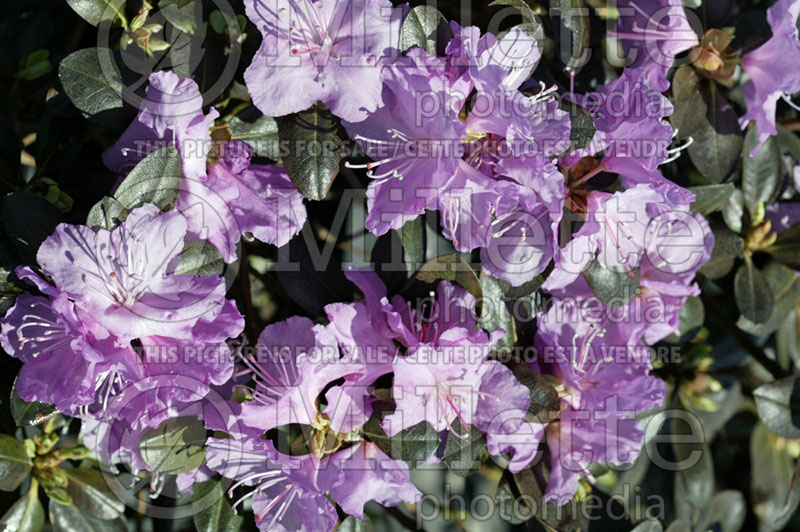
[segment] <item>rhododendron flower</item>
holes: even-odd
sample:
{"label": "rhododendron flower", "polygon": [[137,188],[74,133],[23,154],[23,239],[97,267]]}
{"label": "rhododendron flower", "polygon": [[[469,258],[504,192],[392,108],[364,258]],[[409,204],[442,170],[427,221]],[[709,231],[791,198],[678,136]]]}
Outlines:
{"label": "rhododendron flower", "polygon": [[360,122],[382,105],[381,66],[385,58],[395,55],[399,41],[400,19],[404,10],[395,8],[386,0],[247,0],[245,4],[248,17],[263,34],[262,45],[245,73],[246,84],[256,106],[267,116],[281,116],[307,109],[317,101],[322,101],[335,115],[350,122]]}
{"label": "rhododendron flower", "polygon": [[648,81],[654,89],[663,92],[669,88],[667,74],[677,55],[698,45],[699,40],[688,19],[681,0],[630,0],[617,3],[616,7],[620,13],[616,30],[608,34],[621,40],[626,56],[632,62],[628,67],[643,69]]}
{"label": "rhododendron flower", "polygon": [[257,165],[250,162],[253,149],[242,141],[235,140],[222,143],[217,146],[219,160],[208,168],[208,175],[195,179],[186,180],[178,202],[178,208],[185,216],[189,224],[189,230],[200,239],[206,240],[218,247],[225,262],[233,262],[237,257],[236,247],[242,235],[278,246],[283,246],[295,235],[299,233],[306,219],[306,211],[302,195],[296,190],[284,168],[272,165]]}
{"label": "rhododendron flower", "polygon": [[[386,68],[383,90],[385,105],[359,123],[344,122],[347,131],[374,161],[363,165],[372,181],[367,191],[368,214],[365,226],[377,236],[401,227],[404,223],[437,206],[437,194],[456,173],[463,150],[460,140],[466,136],[466,126],[449,107],[444,94],[435,92],[430,77],[399,68]],[[418,109],[418,94],[436,95],[423,109]],[[363,167],[347,163],[350,168]]]}
{"label": "rhododendron flower", "polygon": [[752,119],[758,129],[759,143],[749,155],[753,156],[768,137],[777,134],[775,122],[777,101],[783,99],[793,106],[787,97],[800,90],[800,75],[797,71],[796,66],[800,60],[800,41],[796,24],[800,11],[800,0],[779,0],[767,10],[767,17],[772,33],[770,39],[761,46],[745,55],[742,62],[742,69],[751,79],[742,86],[747,106],[746,112],[740,119],[740,124],[744,129]]}
{"label": "rhododendron flower", "polygon": [[649,351],[639,342],[630,343],[624,335],[595,321],[586,303],[594,295],[570,289],[568,298],[554,297],[550,309],[538,317],[538,328],[535,340],[538,356],[538,368],[543,374],[553,376],[560,383],[558,387],[562,409],[559,419],[549,424],[546,439],[551,452],[551,471],[546,498],[564,505],[577,492],[579,475],[591,477],[587,467],[592,461],[615,464],[632,463],[639,455],[643,433],[633,415],[653,408],[664,400],[666,389],[664,382],[650,375]]}
{"label": "rhododendron flower", "polygon": [[131,211],[123,223],[112,230],[100,229],[96,232],[85,226],[62,224],[42,244],[36,257],[44,273],[51,276],[55,285],[116,336],[125,339],[156,335],[174,338],[190,338],[193,326],[201,319],[211,321],[222,312],[226,282],[220,277],[176,273],[187,232],[187,222],[180,213],[173,211],[161,213],[153,204],[145,204]]}
{"label": "rhododendron flower", "polygon": [[108,168],[117,172],[128,172],[152,151],[169,146],[175,146],[181,155],[184,176],[193,179],[206,174],[206,159],[212,145],[209,129],[220,114],[212,108],[207,115],[202,112],[203,100],[196,81],[189,79],[181,79],[171,71],[161,71],[150,74],[146,95],[140,106],[139,114],[118,140],[103,153],[103,161]]}

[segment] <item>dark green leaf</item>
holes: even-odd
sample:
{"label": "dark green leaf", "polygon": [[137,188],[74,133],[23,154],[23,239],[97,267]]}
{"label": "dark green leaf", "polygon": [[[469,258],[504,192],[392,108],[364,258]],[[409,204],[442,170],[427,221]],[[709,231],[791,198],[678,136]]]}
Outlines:
{"label": "dark green leaf", "polygon": [[512,360],[507,364],[518,381],[529,389],[531,398],[526,417],[526,421],[545,424],[557,418],[560,413],[560,399],[557,391],[550,382],[532,368],[526,361],[518,360]]}
{"label": "dark green leaf", "polygon": [[798,462],[794,469],[789,486],[789,490],[786,498],[782,506],[779,511],[775,512],[773,522],[766,527],[769,532],[777,532],[784,529],[787,524],[794,514],[800,503],[800,462]]}
{"label": "dark green leaf", "polygon": [[795,133],[791,131],[781,124],[776,125],[778,133],[776,138],[784,165],[784,173],[790,176],[793,175],[794,167],[800,159],[800,137]]}
{"label": "dark green leaf", "polygon": [[358,519],[352,516],[347,516],[339,525],[336,529],[336,532],[373,532],[374,528],[371,519],[366,514],[363,520]]}
{"label": "dark green leaf", "polygon": [[273,117],[262,116],[254,122],[247,122],[235,116],[229,123],[229,127],[233,139],[244,141],[254,149],[254,153],[258,156],[266,157],[275,161],[280,160],[280,145],[278,129],[278,124]]}
{"label": "dark green leaf", "polygon": [[439,10],[430,5],[423,5],[412,8],[404,20],[401,27],[400,44],[400,51],[404,51],[414,46],[418,46],[424,49],[429,53],[433,55],[437,55],[437,44],[442,28],[447,26],[447,22]]}
{"label": "dark green leaf", "polygon": [[753,509],[763,526],[774,522],[784,506],[788,496],[794,467],[794,459],[787,451],[785,442],[768,429],[763,423],[758,423],[752,433],[750,441],[751,480],[751,497]]}
{"label": "dark green leaf", "polygon": [[769,429],[778,435],[788,439],[800,439],[800,377],[793,376],[788,378],[765,384],[756,389],[753,393],[759,417]]}
{"label": "dark green leaf", "polygon": [[747,509],[744,498],[740,492],[732,490],[726,490],[718,493],[713,497],[711,503],[699,512],[697,519],[696,531],[738,532],[744,523],[747,511]]}
{"label": "dark green leaf", "polygon": [[742,315],[737,322],[738,327],[751,334],[759,336],[767,336],[779,328],[800,301],[800,279],[793,270],[776,262],[769,262],[762,272],[769,286],[773,299],[772,310],[769,319],[762,323],[755,323]]}
{"label": "dark green leaf", "polygon": [[663,526],[660,521],[654,520],[648,520],[641,523],[634,528],[631,532],[663,532]]}
{"label": "dark green leaf", "polygon": [[236,532],[241,529],[243,518],[235,514],[225,496],[223,488],[218,480],[210,480],[202,483],[195,484],[193,488],[193,494],[194,524],[197,532]]}
{"label": "dark green leaf", "polygon": [[495,351],[511,352],[517,340],[516,325],[514,320],[506,305],[500,282],[485,272],[481,272],[480,279],[481,291],[483,295],[480,317],[478,323],[481,328],[490,333],[500,329],[504,330],[505,334],[495,347]]}
{"label": "dark green leaf", "polygon": [[453,253],[439,256],[431,260],[424,264],[417,274],[417,278],[422,281],[427,283],[434,284],[441,280],[446,280],[455,283],[465,289],[477,299],[482,298],[482,292],[481,283],[471,266],[464,261],[459,253]]}
{"label": "dark green leaf", "polygon": [[59,66],[59,78],[66,93],[72,102],[78,109],[91,116],[107,110],[123,107],[122,91],[123,87],[119,70],[110,49],[99,47],[79,50],[71,54],[62,60]]}
{"label": "dark green leaf", "polygon": [[723,209],[736,188],[733,183],[725,183],[691,187],[688,188],[697,197],[691,205],[692,212],[696,212],[705,215]]}
{"label": "dark green leaf", "polygon": [[179,264],[175,271],[176,274],[182,274],[189,273],[197,276],[216,275],[222,275],[224,268],[224,263],[220,252],[215,246],[205,241],[187,241],[182,251]]}
{"label": "dark green leaf", "polygon": [[166,420],[159,427],[145,433],[140,443],[139,448],[142,458],[153,470],[169,474],[176,474],[195,470],[205,462],[204,445],[206,437],[206,430],[202,422],[192,416],[185,416]]}
{"label": "dark green leaf", "polygon": [[197,23],[196,8],[201,6],[201,2],[197,2],[194,0],[160,0],[159,5],[160,11],[167,20],[175,27],[181,31],[190,35],[194,35],[197,29]]}
{"label": "dark green leaf", "polygon": [[800,224],[796,224],[780,234],[774,244],[765,250],[776,260],[795,270],[800,270]]}
{"label": "dark green leaf", "polygon": [[677,519],[670,524],[666,532],[692,532],[691,526],[687,520],[681,519]]}
{"label": "dark green leaf", "polygon": [[589,12],[584,0],[550,0],[550,15],[554,25],[558,27],[557,36],[561,36],[557,48],[561,51],[560,58],[567,70],[578,70],[588,61],[590,31]]}
{"label": "dark green leaf", "polygon": [[0,434],[0,490],[7,491],[15,491],[23,481],[30,473],[33,465],[29,457],[23,444],[12,436]]}
{"label": "dark green leaf", "polygon": [[126,0],[67,0],[67,2],[78,15],[92,25],[97,26],[100,22],[107,21],[113,21],[124,6]]}
{"label": "dark green leaf", "polygon": [[423,217],[418,217],[405,223],[398,231],[402,243],[403,253],[403,259],[408,267],[410,272],[414,271],[424,263],[426,251],[425,246],[425,226]]}
{"label": "dark green leaf", "polygon": [[679,343],[691,340],[703,324],[705,317],[704,307],[701,299],[697,296],[689,296],[680,311],[679,317],[680,319],[678,330],[665,340],[675,343]]}
{"label": "dark green leaf", "polygon": [[120,517],[115,519],[107,520],[102,520],[83,512],[76,505],[67,505],[59,503],[51,499],[49,506],[50,521],[54,532],[127,532],[127,527],[124,518]]}
{"label": "dark green leaf", "polygon": [[125,507],[123,502],[116,496],[99,470],[86,467],[63,469],[62,470],[68,481],[67,490],[74,504],[84,512],[98,519],[105,520],[116,519],[123,514]]}
{"label": "dark green leaf", "polygon": [[742,231],[742,218],[744,211],[744,204],[743,195],[740,189],[737,188],[731,195],[723,208],[722,213],[726,225],[734,232],[739,233]]}
{"label": "dark green leaf", "polygon": [[595,135],[596,127],[593,118],[586,108],[576,103],[563,99],[559,103],[559,108],[569,113],[571,126],[570,138],[571,144],[571,151],[582,149],[589,145]]}
{"label": "dark green leaf", "polygon": [[339,164],[345,153],[342,140],[345,136],[339,121],[320,101],[307,110],[276,119],[281,143],[285,143],[288,151],[283,159],[289,176],[300,193],[313,200],[321,200],[325,198],[339,170]]}
{"label": "dark green leaf", "polygon": [[106,196],[93,206],[88,213],[86,225],[95,229],[100,228],[110,230],[114,228],[122,222],[127,216],[129,211],[117,200],[112,197]]}
{"label": "dark green leaf", "polygon": [[[712,455],[707,446],[701,446],[699,459],[692,467],[682,468],[676,472],[674,488],[674,500],[678,517],[690,520],[696,510],[706,505],[711,499],[714,489],[714,472]],[[678,461],[686,460],[686,456],[677,456]],[[672,447],[686,447],[686,444]]]}
{"label": "dark green leaf", "polygon": [[640,286],[641,272],[638,267],[631,269],[615,269],[604,266],[596,259],[589,263],[583,274],[593,292],[604,305],[610,308],[618,307],[631,301],[638,293]]}
{"label": "dark green leaf", "polygon": [[52,204],[42,197],[29,192],[15,192],[3,199],[3,223],[6,234],[16,250],[28,264],[35,264],[37,251],[42,242],[51,235],[62,219]]}
{"label": "dark green leaf", "polygon": [[16,391],[15,386],[11,390],[10,405],[13,418],[17,425],[26,426],[31,426],[38,425],[58,414],[55,404],[36,401],[30,403],[23,400]]}
{"label": "dark green leaf", "polygon": [[153,203],[161,209],[167,209],[175,204],[181,184],[182,171],[180,155],[175,147],[165,147],[151,153],[136,165],[121,183],[114,194],[114,198],[129,211],[143,203]]}
{"label": "dark green leaf", "polygon": [[727,225],[710,220],[709,224],[715,238],[712,253],[709,261],[700,268],[699,272],[713,279],[718,279],[726,275],[732,268],[736,260],[742,253],[744,246],[744,240],[738,235],[729,229]]}
{"label": "dark green leaf", "polygon": [[745,205],[753,218],[759,203],[769,204],[774,200],[779,191],[783,170],[783,165],[777,140],[775,137],[770,137],[763,143],[754,158],[749,154],[759,144],[759,135],[756,127],[750,127],[745,136],[743,148],[742,179],[741,187]]}
{"label": "dark green leaf", "polygon": [[370,440],[377,444],[380,449],[392,458],[402,460],[408,463],[412,468],[425,462],[436,450],[440,443],[440,436],[428,422],[422,422],[414,426],[405,429],[389,438],[381,427],[379,418],[374,416],[363,426],[363,434]]}
{"label": "dark green leaf", "polygon": [[465,432],[460,422],[457,419],[453,426],[461,437],[457,436],[451,432],[447,434],[447,438],[442,458],[442,462],[449,471],[461,476],[466,476],[479,470],[482,465],[482,461],[488,454],[485,437],[482,432],[474,426],[470,426],[469,431]]}
{"label": "dark green leaf", "polygon": [[676,130],[679,138],[684,139],[694,136],[698,131],[707,125],[706,118],[707,106],[702,94],[701,79],[691,65],[685,65],[677,69],[672,80],[672,87],[674,111],[670,118],[671,123]]}
{"label": "dark green leaf", "polygon": [[45,519],[44,510],[37,494],[29,494],[16,501],[0,520],[0,530],[12,532],[41,532],[44,528]]}
{"label": "dark green leaf", "polygon": [[[708,106],[705,117],[705,123],[691,135],[695,141],[688,148],[689,154],[692,161],[705,178],[714,183],[722,183],[733,173],[738,163],[742,146],[742,135],[737,115],[730,103],[719,93],[713,83],[709,91]],[[700,115],[699,110],[695,109]]]}
{"label": "dark green leaf", "polygon": [[741,314],[754,323],[765,323],[771,316],[773,309],[773,296],[770,286],[763,273],[754,266],[752,261],[748,259],[739,268],[734,279],[734,295]]}

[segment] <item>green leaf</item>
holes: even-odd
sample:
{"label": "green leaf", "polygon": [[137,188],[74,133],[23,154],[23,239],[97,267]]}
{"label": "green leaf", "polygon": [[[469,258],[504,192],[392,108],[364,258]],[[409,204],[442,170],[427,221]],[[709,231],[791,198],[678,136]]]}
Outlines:
{"label": "green leaf", "polygon": [[728,227],[733,231],[740,234],[742,230],[742,218],[744,211],[744,204],[743,195],[740,189],[737,188],[731,195],[728,200],[722,211],[723,218]]}
{"label": "green leaf", "polygon": [[766,336],[777,330],[787,318],[800,301],[800,277],[791,269],[776,262],[770,262],[762,272],[769,286],[773,299],[772,309],[769,319],[762,323],[755,323],[742,315],[737,322],[737,326],[748,333],[759,336]]}
{"label": "green leaf", "polygon": [[142,458],[153,470],[169,474],[176,474],[191,471],[201,466],[205,462],[204,447],[206,432],[204,425],[196,418],[188,416],[167,419],[160,426],[145,433],[140,443],[139,448]]}
{"label": "green leaf", "polygon": [[[700,444],[696,446],[681,443],[672,445],[676,456],[676,461],[682,461],[687,460],[689,453],[696,450],[700,452],[700,459],[690,467],[681,469],[676,472],[674,488],[674,498],[677,516],[684,519],[690,520],[697,509],[702,507],[709,503],[714,491],[714,475],[713,458],[708,446]],[[673,430],[672,434],[682,434],[679,428],[678,430]],[[685,423],[681,420],[680,424],[686,427]],[[676,424],[672,423],[674,429],[676,428]]]}
{"label": "green leaf", "polygon": [[425,226],[423,217],[418,217],[414,219],[407,221],[398,231],[401,240],[403,252],[403,259],[407,266],[410,272],[413,272],[424,263],[426,254],[425,243]]}
{"label": "green leaf", "polygon": [[705,317],[704,307],[701,299],[697,296],[689,296],[680,311],[679,316],[679,326],[676,332],[665,339],[673,343],[679,343],[687,341],[691,339],[703,325]]}
{"label": "green leaf", "polygon": [[278,124],[273,117],[262,116],[254,122],[247,122],[237,117],[232,118],[228,125],[234,140],[240,140],[248,144],[253,148],[255,155],[269,158],[275,161],[280,160],[280,145],[278,128]]}
{"label": "green leaf", "polygon": [[91,116],[107,110],[123,107],[122,91],[123,87],[118,67],[114,61],[112,51],[106,48],[99,47],[79,50],[71,54],[62,60],[59,66],[59,78],[68,97],[78,109]]}
{"label": "green leaf", "polygon": [[82,18],[95,27],[101,22],[106,21],[113,21],[122,10],[125,4],[125,0],[67,0],[67,2],[74,11]]}
{"label": "green leaf", "polygon": [[529,390],[531,399],[526,416],[526,421],[545,424],[559,417],[561,408],[559,396],[557,391],[550,382],[535,370],[525,361],[514,359],[507,364],[518,381]]}
{"label": "green leaf", "polygon": [[576,103],[563,99],[559,103],[560,109],[569,113],[571,126],[570,138],[571,144],[570,151],[580,150],[589,145],[595,135],[596,127],[593,118],[586,108]]}
{"label": "green leaf", "polygon": [[672,81],[672,100],[674,111],[670,118],[673,128],[677,130],[677,136],[681,139],[686,139],[694,135],[707,124],[706,117],[707,106],[702,94],[701,79],[691,65],[687,65],[677,68]]}
{"label": "green leaf", "polygon": [[739,268],[734,279],[734,293],[738,308],[743,316],[755,323],[765,323],[770,317],[773,310],[773,295],[765,275],[753,265],[752,260],[747,259]]}
{"label": "green leaf", "polygon": [[744,523],[747,512],[747,508],[744,498],[740,492],[732,490],[725,490],[714,495],[710,504],[701,510],[696,518],[696,525],[694,530],[703,532],[711,530],[721,532],[738,532]]}
{"label": "green leaf", "polygon": [[373,523],[367,514],[363,520],[358,519],[352,516],[347,516],[339,525],[336,529],[336,532],[373,532],[374,530]]}
{"label": "green leaf", "polygon": [[187,241],[181,253],[180,261],[175,271],[176,274],[184,274],[189,273],[197,276],[216,275],[222,275],[224,268],[224,262],[218,249],[212,244],[206,241]]}
{"label": "green leaf", "polygon": [[780,234],[774,244],[765,250],[768,253],[776,260],[795,270],[800,270],[800,224],[796,224]]}
{"label": "green leaf", "polygon": [[517,340],[515,320],[506,306],[505,299],[500,282],[485,272],[481,272],[480,277],[481,292],[483,296],[478,326],[490,333],[502,328],[505,332],[504,337],[500,339],[494,349],[501,352],[511,352]]}
{"label": "green leaf", "polygon": [[10,407],[12,415],[16,424],[22,426],[33,426],[38,425],[58,414],[55,404],[36,401],[30,403],[23,400],[16,391],[16,379],[12,388],[10,400]]}
{"label": "green leaf", "polygon": [[448,470],[460,476],[466,476],[479,470],[482,465],[482,461],[488,454],[485,437],[482,432],[474,426],[470,426],[469,431],[465,432],[459,420],[455,421],[453,427],[461,437],[455,436],[452,432],[448,434],[442,458],[442,462]]}
{"label": "green leaf", "polygon": [[151,153],[137,164],[121,183],[114,194],[114,198],[128,211],[144,203],[152,203],[163,210],[168,209],[174,205],[177,199],[182,177],[181,158],[177,150],[173,147],[165,147]]}
{"label": "green leaf", "polygon": [[[566,69],[579,70],[588,59],[590,31],[589,11],[584,0],[550,0],[550,15],[554,25],[558,24],[561,37],[560,41],[562,45],[557,48],[561,50],[560,58]],[[564,33],[569,33],[570,38],[567,42],[564,37]]]}
{"label": "green leaf", "polygon": [[729,229],[727,225],[711,220],[709,225],[715,237],[713,250],[709,261],[700,268],[699,272],[712,279],[717,279],[727,275],[733,267],[736,260],[741,254],[744,248],[744,240],[738,235]]}
{"label": "green leaf", "polygon": [[785,442],[772,432],[762,423],[758,423],[751,434],[750,443],[751,481],[751,493],[752,507],[763,526],[774,522],[784,507],[790,489],[794,467],[794,459],[787,451]]}
{"label": "green leaf", "polygon": [[388,437],[380,425],[380,419],[374,415],[363,427],[363,434],[370,440],[377,444],[380,449],[392,458],[405,461],[412,468],[425,462],[437,449],[441,441],[439,435],[428,422],[422,422],[399,432],[392,437]]}
{"label": "green leaf", "polygon": [[695,195],[696,199],[691,205],[691,211],[705,215],[718,211],[724,208],[736,188],[733,183],[725,183],[723,184],[717,184],[689,187],[689,190]]}
{"label": "green leaf", "polygon": [[759,417],[769,429],[779,436],[789,439],[800,439],[800,377],[793,376],[765,384],[756,389],[753,393]]}
{"label": "green leaf", "polygon": [[15,491],[23,481],[30,473],[33,465],[22,442],[9,435],[0,434],[0,490],[7,491]]}
{"label": "green leaf", "polygon": [[[715,85],[711,83],[704,125],[692,134],[694,142],[687,148],[692,161],[705,178],[714,183],[721,183],[729,178],[736,168],[741,154],[742,142],[742,135],[736,112],[731,105],[718,91]],[[695,108],[694,112],[703,117],[701,110]]]}
{"label": "green leaf", "polygon": [[67,491],[71,497],[74,504],[89,515],[98,519],[107,520],[119,518],[123,514],[125,507],[124,503],[116,496],[99,470],[87,467],[63,468],[61,470],[68,480]]}
{"label": "green leaf", "polygon": [[637,525],[631,532],[663,532],[663,526],[660,521],[654,520],[647,520]]}
{"label": "green leaf", "polygon": [[283,159],[288,174],[298,191],[306,197],[318,201],[325,198],[339,170],[340,161],[344,156],[343,141],[345,137],[340,122],[321,102],[317,102],[305,111],[278,118],[277,122],[280,141],[286,144],[288,152]]}
{"label": "green leaf", "polygon": [[196,6],[201,5],[192,0],[160,0],[159,5],[160,11],[166,19],[171,24],[182,32],[186,33],[190,35],[194,35],[197,29]]}
{"label": "green leaf", "polygon": [[12,532],[41,532],[44,528],[45,519],[44,510],[37,494],[29,494],[16,501],[0,520],[0,530]]}
{"label": "green leaf", "polygon": [[604,305],[610,308],[615,308],[625,304],[634,299],[640,289],[641,272],[639,267],[631,269],[617,269],[604,266],[595,258],[587,266],[582,274],[587,281],[593,292]]}
{"label": "green leaf", "polygon": [[774,520],[765,527],[770,532],[777,532],[784,529],[794,514],[800,502],[800,462],[798,462],[794,469],[789,486],[787,496],[782,507],[774,513]]}
{"label": "green leaf", "polygon": [[123,517],[107,520],[102,520],[83,512],[76,505],[66,505],[55,501],[51,499],[49,506],[50,521],[54,532],[127,532],[128,528]]}
{"label": "green leaf", "polygon": [[744,202],[752,218],[761,202],[767,205],[774,201],[779,191],[783,172],[783,167],[778,142],[775,137],[770,137],[761,145],[755,157],[750,156],[751,151],[759,144],[759,135],[756,127],[750,127],[745,136],[743,148],[742,177],[742,182],[741,186]]}
{"label": "green leaf", "polygon": [[439,256],[424,264],[417,274],[417,279],[430,284],[434,284],[441,280],[445,280],[453,282],[466,290],[477,299],[482,298],[482,292],[481,283],[471,266],[464,261],[459,253],[453,253]]}
{"label": "green leaf", "polygon": [[102,228],[108,230],[112,229],[124,221],[129,212],[120,202],[112,197],[106,196],[93,206],[88,213],[86,225],[94,229]]}
{"label": "green leaf", "polygon": [[236,532],[241,529],[243,518],[235,513],[225,496],[223,488],[218,480],[211,480],[201,483],[195,484],[193,488],[193,506],[194,514],[193,521],[197,532]]}
{"label": "green leaf", "polygon": [[412,8],[404,20],[401,27],[400,42],[400,51],[405,51],[414,46],[418,46],[426,50],[430,54],[437,55],[437,45],[442,27],[447,27],[446,20],[439,10],[430,5],[422,5]]}

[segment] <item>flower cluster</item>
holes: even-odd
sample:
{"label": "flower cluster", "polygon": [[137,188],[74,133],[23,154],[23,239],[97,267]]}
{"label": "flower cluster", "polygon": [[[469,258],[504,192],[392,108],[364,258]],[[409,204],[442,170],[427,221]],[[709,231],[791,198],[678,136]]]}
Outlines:
{"label": "flower cluster", "polygon": [[[185,416],[200,418],[208,432],[204,463],[177,478],[180,490],[218,474],[234,482],[229,491],[247,491],[232,507],[250,505],[260,531],[333,531],[342,512],[363,520],[369,500],[388,506],[417,502],[422,495],[410,478],[412,465],[392,445],[415,429],[435,433],[439,447],[426,453],[425,464],[443,463],[445,447],[478,433],[494,461],[515,474],[549,456],[545,498],[562,506],[575,496],[594,462],[617,466],[637,460],[644,436],[638,417],[665,402],[666,383],[654,375],[650,348],[679,329],[682,309],[701,291],[694,279],[715,248],[707,218],[695,211],[689,177],[663,171],[693,142],[672,127],[668,74],[684,52],[722,60],[722,52],[697,35],[680,0],[619,1],[619,19],[605,37],[628,54],[627,67],[578,93],[574,68],[557,78],[538,66],[546,50],[525,24],[496,35],[452,22],[437,29],[441,46],[409,46],[401,26],[409,10],[382,0],[245,0],[247,16],[263,39],[243,77],[253,105],[266,117],[283,117],[322,103],[361,151],[343,164],[367,182],[365,228],[379,237],[433,211],[448,248],[480,259],[480,272],[468,271],[471,284],[456,276],[417,277],[394,294],[370,267],[345,272],[357,300],[328,299],[320,316],[270,316],[256,343],[231,346],[246,327],[225,279],[236,275],[244,239],[281,249],[300,233],[309,216],[289,161],[262,164],[252,146],[234,137],[226,118],[204,100],[197,82],[167,71],[152,73],[136,119],[103,154],[104,165],[119,176],[118,190],[162,153],[178,154],[181,178],[156,194],[139,180],[147,199],[122,206],[101,228],[61,223],[37,250],[38,269],[20,266],[15,275],[29,286],[2,319],[1,347],[24,364],[15,387],[23,400],[51,402],[63,413],[83,420],[82,436],[104,461],[150,470],[138,447],[144,434],[167,420]],[[800,57],[797,23],[800,0],[779,0],[766,12],[773,36],[740,59],[746,108],[741,127],[756,127],[759,148],[776,133],[776,103],[800,89],[794,65]],[[507,312],[504,297],[479,298],[484,283],[504,293],[541,293],[526,340],[536,358],[506,360],[499,356],[516,335],[485,320],[490,311]],[[762,202],[749,212],[764,233],[783,233],[798,220],[797,211]],[[199,244],[214,249],[218,269],[210,272],[187,265],[187,251]],[[550,391],[553,400],[545,413],[536,402]],[[252,307],[244,258],[245,305]]]}

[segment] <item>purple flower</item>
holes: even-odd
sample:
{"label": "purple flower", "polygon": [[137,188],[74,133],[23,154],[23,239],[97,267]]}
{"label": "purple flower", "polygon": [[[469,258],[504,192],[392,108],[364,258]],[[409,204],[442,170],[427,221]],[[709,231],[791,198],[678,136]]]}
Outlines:
{"label": "purple flower", "polygon": [[649,0],[643,1],[630,0],[617,4],[620,15],[617,25],[617,30],[608,34],[621,40],[627,58],[632,61],[630,68],[643,69],[648,81],[654,89],[664,93],[669,87],[667,73],[677,55],[698,45],[699,41],[697,35],[690,24],[682,4],[681,0]]}
{"label": "purple flower", "polygon": [[551,474],[546,497],[562,505],[576,493],[579,475],[590,476],[587,467],[592,462],[620,464],[633,462],[640,451],[642,434],[633,415],[650,409],[663,401],[666,391],[664,382],[648,374],[651,369],[649,350],[638,341],[631,342],[627,336],[613,327],[607,327],[592,311],[593,296],[583,282],[571,288],[561,297],[554,297],[550,309],[537,318],[538,328],[535,340],[538,357],[538,368],[543,374],[553,376],[560,383],[557,388],[562,405],[560,418],[547,427],[547,440],[552,456]]}
{"label": "purple flower", "polygon": [[384,78],[383,97],[385,105],[359,123],[345,122],[344,125],[349,135],[359,142],[373,162],[362,165],[347,164],[353,168],[366,168],[368,176],[373,180],[367,191],[369,213],[366,222],[366,228],[378,235],[400,228],[404,223],[437,206],[437,194],[456,173],[463,150],[460,140],[466,136],[466,126],[450,108],[444,92],[436,91],[430,77],[400,68],[387,68]]}
{"label": "purple flower", "polygon": [[110,231],[101,228],[96,232],[85,226],[60,224],[41,246],[36,258],[44,273],[51,276],[55,285],[108,330],[122,340],[155,335],[177,338],[190,338],[193,326],[200,320],[212,321],[222,312],[225,292],[225,279],[215,275],[199,277],[189,274],[176,273],[187,230],[187,222],[181,214],[174,211],[162,213],[153,205],[145,204],[133,210],[122,224]]}
{"label": "purple flower", "polygon": [[800,60],[800,44],[796,22],[800,13],[800,0],[779,0],[767,10],[767,19],[772,31],[770,39],[758,48],[746,54],[743,59],[742,68],[750,79],[742,88],[746,99],[747,111],[740,119],[740,124],[744,129],[752,119],[758,129],[759,139],[758,146],[749,154],[753,156],[769,136],[777,134],[775,122],[777,101],[782,98],[795,107],[788,99],[788,95],[800,91],[800,76],[797,72],[796,66]]}
{"label": "purple flower", "polygon": [[[253,400],[242,405],[241,420],[256,435],[260,435],[275,427],[294,423],[313,425],[319,422],[321,414],[316,398],[333,381],[365,372],[364,365],[341,359],[336,340],[324,326],[314,325],[308,318],[295,317],[266,327],[260,336],[255,352],[241,358],[252,373],[255,383],[251,391]],[[340,423],[345,423],[347,419],[337,418]],[[365,412],[364,422],[369,416],[369,412]],[[333,429],[342,432],[340,425]]]}
{"label": "purple flower", "polygon": [[261,46],[245,74],[246,84],[256,106],[267,116],[282,116],[309,108],[315,101],[322,101],[335,115],[350,122],[360,122],[382,105],[381,82],[381,62],[394,52],[399,41],[401,9],[395,10],[387,0],[248,0],[245,4],[248,17],[261,31],[263,38]]}
{"label": "purple flower", "polygon": [[135,354],[131,349],[117,344],[116,339],[88,313],[76,306],[66,295],[55,290],[51,286],[41,283],[47,297],[21,294],[2,320],[2,332],[0,344],[8,354],[21,360],[24,364],[17,379],[16,390],[24,400],[55,403],[58,409],[68,415],[76,415],[81,409],[102,400],[103,390],[114,385],[112,381],[119,372],[133,378],[137,373]]}
{"label": "purple flower", "polygon": [[214,108],[205,116],[202,111],[203,99],[196,82],[190,79],[182,79],[172,72],[162,71],[150,75],[145,98],[141,101],[139,115],[118,140],[103,153],[103,161],[108,168],[117,172],[128,172],[142,159],[155,150],[168,146],[175,146],[181,155],[184,176],[192,180],[206,174],[206,159],[212,144],[209,129],[219,114]]}
{"label": "purple flower", "polygon": [[217,145],[221,156],[220,160],[209,168],[207,176],[186,180],[178,202],[178,208],[187,218],[190,232],[213,244],[220,250],[225,261],[232,262],[237,258],[236,247],[242,235],[278,246],[286,244],[294,235],[298,234],[306,219],[306,212],[302,196],[295,188],[284,169],[273,165],[257,165],[249,163],[253,149],[243,142],[236,140]]}
{"label": "purple flower", "polygon": [[229,495],[238,485],[257,487],[234,504],[234,509],[245,498],[252,497],[256,523],[262,532],[297,532],[314,530],[331,531],[338,520],[335,508],[324,494],[339,478],[332,468],[321,471],[319,459],[311,454],[293,457],[279,453],[270,441],[255,438],[233,439],[221,439],[209,438],[206,454],[208,467],[228,478],[239,481],[230,488]]}

